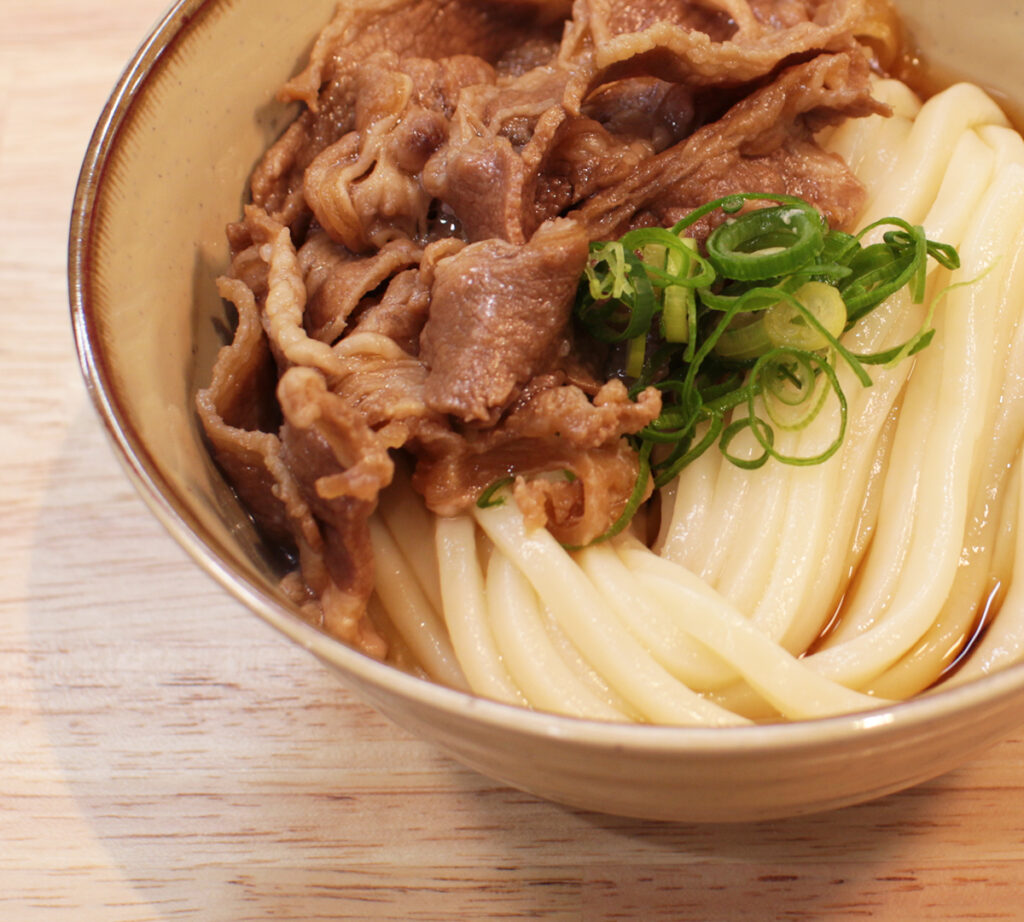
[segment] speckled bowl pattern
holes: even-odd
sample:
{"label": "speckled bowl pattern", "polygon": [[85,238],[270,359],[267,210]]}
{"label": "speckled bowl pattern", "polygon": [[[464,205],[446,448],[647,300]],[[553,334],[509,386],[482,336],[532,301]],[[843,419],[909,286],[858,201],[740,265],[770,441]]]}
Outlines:
{"label": "speckled bowl pattern", "polygon": [[[73,322],[80,358],[91,395],[133,481],[160,520],[191,555],[245,605],[337,672],[346,685],[398,723],[488,776],[568,805],[629,816],[686,821],[749,821],[829,809],[883,795],[945,772],[1024,722],[1024,666],[877,712],[794,724],[717,729],[609,725],[528,712],[439,687],[362,656],[314,629],[297,615],[276,588],[280,571],[272,548],[264,544],[207,455],[193,409],[194,390],[207,382],[216,351],[224,340],[225,312],[213,285],[228,260],[223,227],[240,213],[246,179],[260,154],[296,113],[275,101],[275,89],[300,67],[316,33],[333,12],[334,0],[282,3],[278,0],[185,0],[168,13],[132,59],[101,117],[84,164],[73,210],[69,267]],[[1024,63],[1019,56],[1021,5],[993,0],[972,2],[970,27],[951,29],[955,0],[944,18],[935,19],[935,2],[904,3],[914,33],[942,62],[1019,100],[1024,100]]]}

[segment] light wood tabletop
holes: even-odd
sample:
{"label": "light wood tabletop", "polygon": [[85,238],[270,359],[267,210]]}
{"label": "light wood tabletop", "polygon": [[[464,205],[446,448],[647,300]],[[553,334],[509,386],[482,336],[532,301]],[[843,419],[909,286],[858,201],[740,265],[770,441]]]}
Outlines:
{"label": "light wood tabletop", "polygon": [[1015,735],[953,773],[908,792],[831,814],[757,825],[701,826],[646,823],[563,809],[480,777],[394,726],[347,692],[325,669],[237,604],[193,564],[150,515],[122,472],[85,393],[73,351],[65,282],[66,233],[77,170],[98,113],[124,63],[163,11],[164,0],[5,0],[0,38],[0,516],[0,919],[6,922],[159,920],[348,919],[907,920],[1024,918],[1024,734]]}

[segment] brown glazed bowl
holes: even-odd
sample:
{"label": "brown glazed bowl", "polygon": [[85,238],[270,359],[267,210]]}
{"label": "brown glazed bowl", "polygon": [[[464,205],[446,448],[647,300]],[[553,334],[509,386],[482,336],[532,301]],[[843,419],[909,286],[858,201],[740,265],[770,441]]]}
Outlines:
{"label": "brown glazed bowl", "polygon": [[[426,682],[355,652],[305,623],[277,589],[278,572],[272,550],[265,546],[207,454],[193,409],[193,394],[208,382],[224,313],[213,282],[228,260],[223,226],[240,214],[245,181],[258,157],[295,114],[274,100],[277,87],[300,67],[315,35],[333,12],[334,0],[183,0],[169,12],[132,59],[100,118],[84,164],[74,204],[69,267],[73,322],[83,370],[95,404],[134,483],[160,520],[192,556],[242,603],[335,671],[346,685],[405,728],[433,742],[457,760],[496,779],[564,804],[634,817],[697,821],[747,821],[825,810],[887,794],[943,773],[1024,722],[1024,666],[875,712],[792,724],[715,729],[609,725],[531,712],[486,701]],[[906,0],[904,6],[912,28],[937,60],[1016,99],[1024,99],[1024,68],[1013,29],[1000,28],[1021,4],[975,0],[962,28],[954,22],[961,4],[948,0],[937,18],[933,2]]]}

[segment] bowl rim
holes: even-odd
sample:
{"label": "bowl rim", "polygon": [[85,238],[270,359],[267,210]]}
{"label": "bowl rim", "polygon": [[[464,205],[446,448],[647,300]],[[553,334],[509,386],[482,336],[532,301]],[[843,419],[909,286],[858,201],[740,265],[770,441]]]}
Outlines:
{"label": "bowl rim", "polygon": [[954,687],[942,688],[873,710],[805,720],[731,727],[670,726],[605,722],[537,711],[498,702],[437,684],[373,659],[318,630],[230,564],[229,553],[176,496],[118,401],[95,330],[94,299],[89,272],[94,263],[96,209],[104,194],[109,162],[125,127],[160,66],[202,21],[203,13],[226,0],[177,0],[156,24],[128,62],[102,110],[88,144],[74,194],[69,231],[67,276],[74,343],[86,389],[127,476],[157,519],[191,558],[233,596],[273,627],[325,663],[369,687],[469,721],[485,723],[496,729],[536,737],[559,738],[568,743],[654,753],[720,754],[809,748],[855,735],[862,741],[1004,700],[1024,692],[1024,662]]}

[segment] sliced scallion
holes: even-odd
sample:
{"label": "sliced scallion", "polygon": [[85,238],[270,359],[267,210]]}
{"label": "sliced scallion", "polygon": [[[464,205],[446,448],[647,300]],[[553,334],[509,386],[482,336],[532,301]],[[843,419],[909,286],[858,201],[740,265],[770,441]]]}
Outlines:
{"label": "sliced scallion", "polygon": [[[764,331],[767,338],[774,346],[787,347],[812,351],[825,348],[831,341],[807,321],[805,311],[812,315],[833,339],[842,335],[847,323],[847,311],[841,295],[834,286],[818,281],[810,281],[801,286],[794,294],[794,302],[784,298],[767,309],[764,314]],[[804,311],[798,309],[797,304],[803,305]]]}

